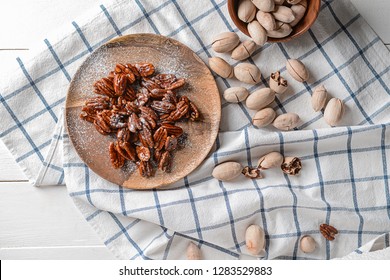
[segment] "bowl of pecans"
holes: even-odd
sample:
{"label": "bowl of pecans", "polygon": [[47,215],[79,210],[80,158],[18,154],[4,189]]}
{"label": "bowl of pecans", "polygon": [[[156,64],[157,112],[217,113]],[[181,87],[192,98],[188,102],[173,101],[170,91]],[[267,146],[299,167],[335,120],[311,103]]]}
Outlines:
{"label": "bowl of pecans", "polygon": [[169,185],[188,175],[192,171],[204,160],[214,143],[218,132],[221,110],[219,93],[212,75],[203,61],[187,47],[179,42],[163,36],[150,34],[136,34],[119,37],[105,44],[92,53],[79,68],[70,84],[66,102],[65,120],[70,140],[81,159],[97,174],[107,180],[127,188],[140,189],[149,189]]}
{"label": "bowl of pecans", "polygon": [[260,41],[262,45],[265,39],[268,42],[286,42],[298,37],[307,31],[313,24],[317,18],[320,10],[321,0],[228,0],[228,10],[231,18],[239,30],[248,36],[252,37],[255,42]]}

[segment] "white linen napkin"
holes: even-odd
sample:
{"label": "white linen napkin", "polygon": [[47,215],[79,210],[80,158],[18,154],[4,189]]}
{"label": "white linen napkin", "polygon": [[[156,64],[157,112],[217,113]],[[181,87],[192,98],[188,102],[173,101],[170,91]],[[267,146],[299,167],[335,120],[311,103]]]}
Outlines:
{"label": "white linen napkin", "polygon": [[[94,16],[72,23],[74,31],[57,42],[45,41],[47,48],[29,62],[18,60],[20,67],[9,80],[1,80],[0,136],[34,185],[66,184],[74,203],[114,255],[123,259],[172,259],[185,258],[184,251],[190,240],[199,245],[205,258],[252,258],[245,249],[244,232],[249,225],[255,223],[263,227],[266,233],[266,252],[257,258],[326,259],[345,256],[376,237],[390,231],[390,199],[388,178],[390,101],[389,80],[390,59],[388,50],[348,1],[323,1],[319,17],[311,29],[297,40],[282,44],[268,44],[258,49],[249,61],[259,66],[263,74],[263,83],[250,87],[251,91],[266,86],[270,73],[279,70],[290,81],[290,90],[271,104],[279,113],[294,112],[300,115],[302,122],[296,131],[281,133],[272,128],[256,129],[249,124],[254,113],[241,104],[223,103],[221,127],[215,150],[196,171],[167,189],[144,191],[127,190],[107,182],[96,175],[79,159],[64,130],[60,113],[71,77],[88,54],[105,42],[117,36],[134,33],[157,33],[174,38],[189,46],[206,62],[208,57],[217,55],[210,48],[213,36],[221,32],[237,30],[228,16],[226,1],[202,0],[202,4],[182,0],[162,1],[153,0],[137,1],[116,1],[111,5],[101,6]],[[301,174],[295,177],[283,175],[280,170],[266,170],[264,179],[250,180],[243,177],[224,184],[210,176],[215,164],[230,160],[238,161],[245,165],[255,165],[259,157],[270,151],[279,151],[287,156],[297,156],[302,159],[303,167]],[[323,83],[331,96],[344,100],[346,111],[341,125],[348,127],[330,128],[324,121],[322,112],[315,113],[311,108],[310,97],[314,88]],[[288,76],[284,65],[287,58],[297,58],[303,61],[310,71],[311,77],[307,83],[298,83]],[[313,254],[305,254],[299,250],[299,238],[307,234],[313,236],[319,246]],[[340,232],[335,241],[326,241],[321,235],[318,228],[321,223],[333,224]],[[243,84],[235,80],[216,78],[220,90]],[[237,63],[225,55],[220,55],[233,64]]]}

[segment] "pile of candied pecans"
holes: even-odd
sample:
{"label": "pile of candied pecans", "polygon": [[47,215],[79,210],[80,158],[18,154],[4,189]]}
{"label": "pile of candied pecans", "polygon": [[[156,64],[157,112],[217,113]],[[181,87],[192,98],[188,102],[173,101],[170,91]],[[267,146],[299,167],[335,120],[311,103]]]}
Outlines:
{"label": "pile of candied pecans", "polygon": [[81,113],[80,117],[88,122],[93,123],[97,131],[102,134],[116,136],[116,141],[109,143],[109,154],[113,168],[122,168],[127,160],[134,162],[138,167],[140,175],[144,177],[153,177],[157,168],[165,172],[170,172],[172,167],[173,151],[183,146],[185,135],[182,128],[175,125],[176,122],[186,120],[197,121],[200,116],[199,109],[185,96],[179,96],[173,91],[185,86],[185,79],[177,77],[173,74],[155,74],[155,66],[149,63],[138,63],[134,64],[117,64],[114,70],[110,72],[108,76],[94,82],[94,92],[100,96],[87,99]]}

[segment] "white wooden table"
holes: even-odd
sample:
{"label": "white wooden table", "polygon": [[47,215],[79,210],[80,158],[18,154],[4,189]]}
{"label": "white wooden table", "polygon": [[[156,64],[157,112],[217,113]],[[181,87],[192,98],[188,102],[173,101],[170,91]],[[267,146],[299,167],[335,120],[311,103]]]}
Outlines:
{"label": "white wooden table", "polygon": [[[65,187],[55,187],[35,188],[30,185],[4,145],[0,141],[0,259],[113,259],[112,255],[98,238],[76,209],[68,196]],[[35,45],[58,30],[63,24],[70,24],[72,20],[76,19],[92,6],[97,6],[105,1],[93,0],[34,0],[15,0],[9,1],[1,0],[0,19],[0,79],[11,69],[16,68],[15,57],[33,51]],[[390,48],[390,21],[389,17],[390,7],[390,0],[352,0],[353,3],[384,42]]]}

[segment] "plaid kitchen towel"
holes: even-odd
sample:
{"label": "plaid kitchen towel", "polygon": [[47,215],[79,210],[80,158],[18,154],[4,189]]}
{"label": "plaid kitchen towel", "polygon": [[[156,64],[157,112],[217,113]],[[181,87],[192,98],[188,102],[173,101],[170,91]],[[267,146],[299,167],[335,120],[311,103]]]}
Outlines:
{"label": "plaid kitchen towel", "polygon": [[[227,1],[205,0],[194,2],[174,0],[160,1],[154,0],[117,1],[98,7],[93,16],[73,22],[69,34],[57,42],[50,39],[44,40],[46,49],[31,61],[17,59],[20,68],[13,72],[11,78],[0,86],[1,99],[0,113],[3,119],[0,125],[0,136],[34,185],[61,184],[65,182],[74,203],[111,251],[120,259],[185,259],[184,251],[190,240],[200,246],[204,257],[208,259],[226,259],[252,258],[246,250],[244,239],[245,229],[251,224],[259,224],[266,232],[266,251],[256,258],[277,259],[327,259],[344,256],[354,251],[358,254],[364,244],[390,231],[390,193],[388,180],[390,92],[389,53],[381,41],[352,7],[349,1],[323,1],[318,19],[311,29],[299,39],[283,44],[267,44],[257,50],[249,61],[259,66],[264,76],[261,84],[250,87],[250,91],[266,86],[270,73],[279,70],[290,81],[290,90],[272,104],[277,113],[294,112],[299,114],[302,121],[297,131],[280,132],[271,128],[255,129],[249,124],[254,113],[241,104],[223,103],[221,125],[215,151],[191,174],[168,188],[159,190],[139,191],[124,189],[102,179],[95,174],[79,159],[64,130],[60,114],[71,77],[88,54],[107,41],[117,36],[134,33],[157,33],[179,40],[192,48],[203,60],[216,55],[210,48],[212,37],[223,31],[237,31],[227,13]],[[297,156],[302,159],[303,168],[300,175],[291,177],[283,174],[278,170],[266,170],[264,179],[250,180],[243,177],[229,182],[221,182],[211,177],[211,171],[216,164],[232,160],[240,162],[244,165],[255,165],[260,156],[271,151],[278,151],[287,156]],[[310,98],[314,88],[323,83],[331,96],[343,99],[346,108],[341,127],[331,128],[325,123],[321,112],[316,113],[311,109]],[[298,83],[289,78],[284,66],[287,58],[297,58],[303,61],[310,71],[311,79],[306,83]],[[299,250],[299,238],[307,234],[314,237],[318,248],[314,253],[306,254]],[[317,227],[322,223],[333,224],[340,232],[335,241],[328,241],[321,236]],[[216,78],[220,90],[244,84],[237,81]],[[382,248],[389,247],[388,235],[383,236]],[[232,64],[238,63],[222,54]]]}

